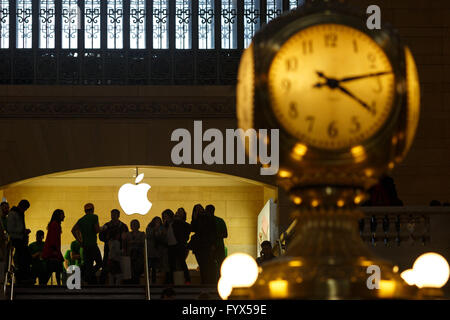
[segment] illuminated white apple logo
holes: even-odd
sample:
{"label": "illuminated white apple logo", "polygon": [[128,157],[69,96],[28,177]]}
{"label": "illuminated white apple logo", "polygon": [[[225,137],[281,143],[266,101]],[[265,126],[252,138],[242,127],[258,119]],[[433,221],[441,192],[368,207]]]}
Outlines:
{"label": "illuminated white apple logo", "polygon": [[128,215],[137,214],[144,215],[148,213],[152,206],[152,203],[148,200],[147,196],[148,190],[152,187],[149,185],[144,183],[142,184],[138,184],[145,178],[143,173],[137,176],[135,180],[135,185],[129,183],[125,184],[119,189],[118,196],[119,202],[124,212]]}

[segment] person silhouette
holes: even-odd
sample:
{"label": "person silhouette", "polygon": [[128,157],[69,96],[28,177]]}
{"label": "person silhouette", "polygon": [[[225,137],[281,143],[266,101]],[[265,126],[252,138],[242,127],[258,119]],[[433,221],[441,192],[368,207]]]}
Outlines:
{"label": "person silhouette", "polygon": [[61,277],[63,270],[63,265],[64,259],[61,252],[61,235],[62,231],[61,226],[61,222],[65,219],[64,211],[60,209],[56,209],[53,213],[50,221],[47,227],[48,230],[42,254],[42,257],[46,262],[47,275],[45,285],[51,277],[53,273],[55,273],[57,284],[61,286]]}
{"label": "person silhouette", "polygon": [[222,218],[215,216],[215,208],[212,204],[205,206],[205,211],[212,216],[214,216],[215,223],[216,237],[215,248],[213,254],[215,263],[216,273],[216,281],[218,281],[220,277],[220,268],[226,256],[225,248],[224,239],[228,237],[227,227],[225,222]]}
{"label": "person silhouette", "polygon": [[102,268],[102,259],[100,251],[97,244],[97,233],[99,233],[100,229],[98,216],[94,212],[94,205],[91,203],[87,203],[84,207],[85,215],[79,219],[72,229],[72,233],[83,249],[84,266],[85,272],[84,280],[89,284],[97,284],[96,272]]}
{"label": "person silhouette", "polygon": [[30,267],[31,261],[31,256],[28,249],[28,236],[31,231],[26,228],[25,219],[25,213],[30,207],[29,201],[24,199],[20,201],[18,205],[12,208],[8,214],[7,219],[7,230],[11,239],[12,245],[15,249],[14,259],[16,270],[16,278],[18,284],[31,284],[33,281],[31,275],[31,271]]}
{"label": "person silhouette", "polygon": [[45,285],[47,280],[46,275],[46,266],[45,262],[42,257],[42,253],[44,248],[44,241],[43,241],[45,233],[41,230],[36,231],[36,241],[29,245],[29,251],[32,257],[31,270],[32,278],[35,284],[37,278],[39,285]]}
{"label": "person silhouette", "polygon": [[131,232],[129,232],[125,235],[124,244],[124,250],[126,255],[130,257],[131,265],[131,280],[128,282],[131,284],[139,284],[141,275],[142,275],[145,269],[145,233],[140,231],[139,232],[140,224],[138,220],[133,219],[130,224]]}

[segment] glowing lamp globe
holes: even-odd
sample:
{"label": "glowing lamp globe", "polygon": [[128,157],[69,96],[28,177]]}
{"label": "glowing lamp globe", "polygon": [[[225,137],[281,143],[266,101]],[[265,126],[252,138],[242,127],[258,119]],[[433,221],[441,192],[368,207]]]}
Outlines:
{"label": "glowing lamp globe", "polygon": [[221,267],[221,279],[227,282],[231,287],[236,288],[243,288],[252,286],[255,282],[258,276],[258,266],[255,260],[250,255],[243,253],[235,253],[226,258],[223,263]]}
{"label": "glowing lamp globe", "polygon": [[229,280],[225,278],[220,278],[218,282],[218,293],[222,300],[227,300],[231,293],[233,288]]}
{"label": "glowing lamp globe", "polygon": [[448,281],[450,272],[449,265],[446,259],[442,255],[435,253],[431,252],[421,255],[414,263],[413,268],[415,283],[419,288],[440,288],[444,286]]}
{"label": "glowing lamp globe", "polygon": [[404,271],[400,275],[404,281],[409,285],[411,286],[415,285],[414,269],[409,269]]}
{"label": "glowing lamp globe", "polygon": [[152,206],[152,203],[148,200],[147,195],[148,192],[151,187],[150,185],[144,183],[138,184],[145,178],[143,173],[136,177],[134,185],[129,183],[125,184],[119,189],[118,196],[119,202],[122,209],[127,215],[137,214],[144,215],[148,213]]}

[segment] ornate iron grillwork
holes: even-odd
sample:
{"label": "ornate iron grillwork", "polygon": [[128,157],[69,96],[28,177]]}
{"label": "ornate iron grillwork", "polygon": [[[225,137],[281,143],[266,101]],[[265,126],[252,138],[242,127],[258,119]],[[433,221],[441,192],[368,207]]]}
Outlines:
{"label": "ornate iron grillwork", "polygon": [[304,0],[289,0],[289,9],[291,10],[296,9],[296,8],[301,6],[302,4],[303,6]]}
{"label": "ornate iron grillwork", "polygon": [[9,23],[10,23],[9,19],[10,13],[9,0],[0,0],[0,49],[8,49],[9,47]]}
{"label": "ornate iron grillwork", "polygon": [[101,27],[100,0],[85,0],[84,21],[85,19],[85,49],[99,49],[101,45]]}
{"label": "ornate iron grillwork", "polygon": [[16,47],[19,49],[25,49],[32,48],[32,0],[17,0],[16,16],[17,26]]}
{"label": "ornate iron grillwork", "polygon": [[175,27],[175,37],[176,49],[191,49],[191,17],[192,19],[191,0],[176,0]]}
{"label": "ornate iron grillwork", "polygon": [[222,8],[221,12],[222,24],[222,49],[237,49],[237,9],[236,0],[222,0]]}
{"label": "ornate iron grillwork", "polygon": [[123,47],[123,0],[107,0],[107,49],[122,49]]}
{"label": "ornate iron grillwork", "polygon": [[272,20],[281,15],[282,11],[282,0],[267,0],[267,15],[266,22],[268,23]]}
{"label": "ornate iron grillwork", "polygon": [[169,5],[168,0],[154,0],[153,5],[153,11],[152,15],[153,25],[153,49],[168,49],[169,45],[168,25],[169,17]]}
{"label": "ornate iron grillwork", "polygon": [[55,8],[55,0],[40,0],[39,15],[39,48],[44,49],[51,49],[55,48],[55,15],[56,17]]}
{"label": "ornate iron grillwork", "polygon": [[78,29],[80,28],[81,20],[81,12],[79,12],[79,8],[77,5],[77,0],[62,0],[62,19],[61,23],[62,33],[62,49],[76,49],[78,45]]}
{"label": "ornate iron grillwork", "polygon": [[145,31],[146,23],[146,17],[147,13],[146,8],[146,0],[131,0],[130,9],[130,48],[135,49],[146,49],[146,29]]}
{"label": "ornate iron grillwork", "polygon": [[244,3],[244,45],[246,49],[250,44],[254,35],[260,26],[261,11],[260,10],[259,1],[255,0],[245,0]]}
{"label": "ornate iron grillwork", "polygon": [[214,43],[214,15],[215,17],[214,8],[214,0],[199,0],[198,24],[199,28],[198,34],[199,42],[199,49],[214,49],[215,44]]}
{"label": "ornate iron grillwork", "polygon": [[[234,84],[242,48],[248,47],[255,32],[265,23],[281,13],[281,3],[287,10],[303,4],[304,0],[195,0],[0,0],[0,84],[84,84],[101,85],[150,84],[162,85],[191,84]],[[16,48],[32,48],[35,50],[12,50]]]}

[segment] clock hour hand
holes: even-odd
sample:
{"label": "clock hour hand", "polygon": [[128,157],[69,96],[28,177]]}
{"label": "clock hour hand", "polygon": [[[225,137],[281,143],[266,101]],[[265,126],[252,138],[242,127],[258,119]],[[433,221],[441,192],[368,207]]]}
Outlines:
{"label": "clock hour hand", "polygon": [[316,70],[316,74],[321,78],[325,79],[327,81],[324,83],[320,83],[320,82],[314,85],[313,87],[318,88],[320,88],[324,86],[328,86],[330,89],[334,89],[338,87],[339,85],[339,81],[335,79],[326,77],[323,72],[317,71]]}
{"label": "clock hour hand", "polygon": [[377,72],[379,73],[374,73],[358,76],[348,77],[337,80],[339,83],[342,82],[347,82],[351,81],[356,80],[373,77],[376,77],[388,74],[390,74],[393,72]]}
{"label": "clock hour hand", "polygon": [[374,113],[371,107],[366,103],[357,97],[352,93],[345,88],[341,86],[338,86],[337,88],[344,93],[349,96],[353,99],[355,100],[371,113]]}

